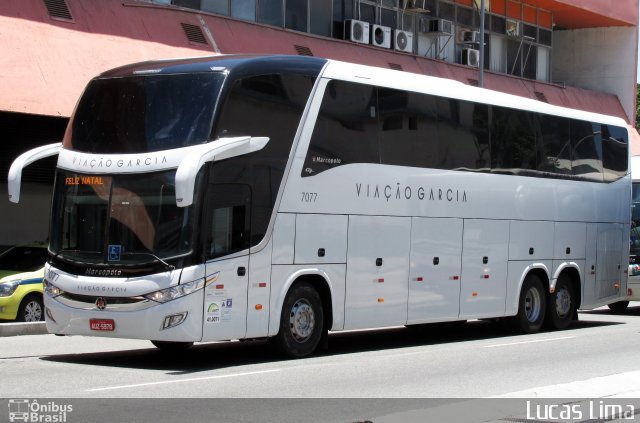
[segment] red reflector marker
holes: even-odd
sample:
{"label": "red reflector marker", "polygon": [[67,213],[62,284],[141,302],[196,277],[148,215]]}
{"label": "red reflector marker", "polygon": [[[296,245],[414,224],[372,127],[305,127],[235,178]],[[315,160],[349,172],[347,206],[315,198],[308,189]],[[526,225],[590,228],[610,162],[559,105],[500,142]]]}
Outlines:
{"label": "red reflector marker", "polygon": [[259,283],[259,287],[262,288],[266,287],[267,285],[266,283],[262,282],[263,283]]}
{"label": "red reflector marker", "polygon": [[215,289],[224,289],[224,285],[223,284],[219,284],[215,286]]}
{"label": "red reflector marker", "polygon": [[417,282],[421,282],[423,281],[423,277],[417,277],[416,280]]}
{"label": "red reflector marker", "polygon": [[377,280],[378,283],[383,283],[384,282],[384,278],[380,278],[378,279]]}
{"label": "red reflector marker", "polygon": [[490,275],[486,274],[484,275],[483,276],[484,279],[489,279],[490,277]]}

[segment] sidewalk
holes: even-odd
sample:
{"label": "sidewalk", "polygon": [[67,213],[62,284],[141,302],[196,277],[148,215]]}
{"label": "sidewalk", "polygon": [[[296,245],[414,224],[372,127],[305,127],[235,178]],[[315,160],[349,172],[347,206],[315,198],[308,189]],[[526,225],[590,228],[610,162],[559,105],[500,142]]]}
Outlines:
{"label": "sidewalk", "polygon": [[33,335],[48,334],[45,322],[37,322],[33,323],[0,323],[0,337],[16,336],[25,335]]}

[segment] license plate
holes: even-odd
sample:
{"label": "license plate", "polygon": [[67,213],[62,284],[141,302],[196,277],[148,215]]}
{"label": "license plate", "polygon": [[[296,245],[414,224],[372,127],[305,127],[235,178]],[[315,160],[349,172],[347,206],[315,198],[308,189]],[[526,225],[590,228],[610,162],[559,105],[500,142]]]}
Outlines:
{"label": "license plate", "polygon": [[114,331],[115,328],[115,324],[114,320],[110,319],[90,319],[90,329],[96,331]]}

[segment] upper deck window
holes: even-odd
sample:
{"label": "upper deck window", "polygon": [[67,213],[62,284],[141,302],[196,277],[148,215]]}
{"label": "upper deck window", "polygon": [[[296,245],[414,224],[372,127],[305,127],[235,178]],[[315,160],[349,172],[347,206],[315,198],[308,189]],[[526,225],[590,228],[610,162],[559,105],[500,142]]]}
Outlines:
{"label": "upper deck window", "polygon": [[88,86],[81,98],[71,122],[71,138],[65,138],[64,148],[93,153],[137,153],[178,148],[207,142],[211,129],[214,109],[224,77],[222,73],[195,73],[193,74],[171,74],[95,79]]}

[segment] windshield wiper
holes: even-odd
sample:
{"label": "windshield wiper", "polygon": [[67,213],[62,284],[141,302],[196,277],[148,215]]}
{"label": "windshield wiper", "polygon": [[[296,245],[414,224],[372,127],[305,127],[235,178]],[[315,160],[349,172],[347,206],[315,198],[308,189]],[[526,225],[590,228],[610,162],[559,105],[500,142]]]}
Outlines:
{"label": "windshield wiper", "polygon": [[[168,263],[161,258],[154,254],[149,252],[131,252],[129,253],[125,253],[122,255],[142,255],[149,256],[155,259],[155,261],[159,262],[165,266],[165,268],[169,269],[170,270],[174,270],[175,268],[176,267]],[[147,264],[145,263],[139,263],[142,264]]]}

